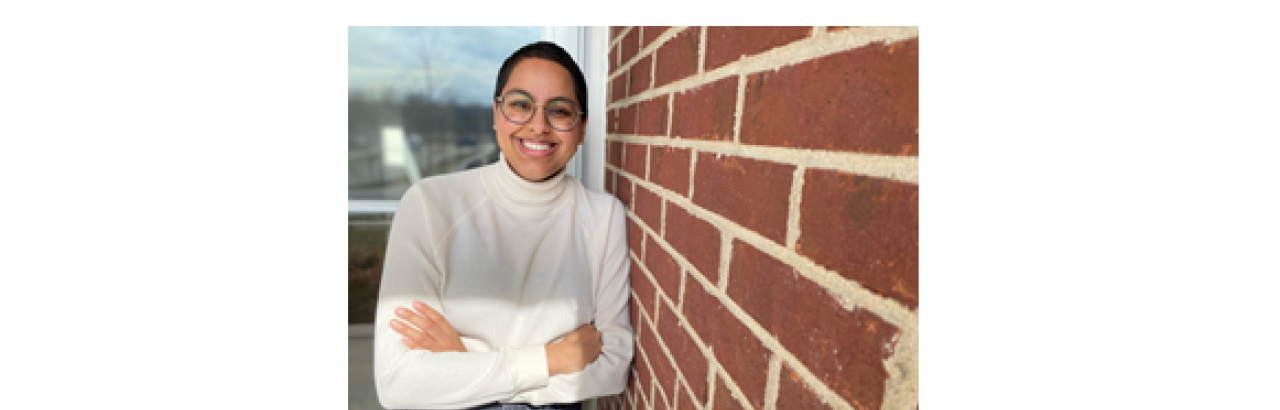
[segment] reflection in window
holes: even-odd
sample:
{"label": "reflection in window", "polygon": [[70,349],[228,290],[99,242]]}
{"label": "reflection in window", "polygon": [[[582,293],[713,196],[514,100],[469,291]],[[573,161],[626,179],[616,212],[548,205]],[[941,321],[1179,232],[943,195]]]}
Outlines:
{"label": "reflection in window", "polygon": [[[539,27],[348,27],[348,200],[399,200],[408,187],[422,178],[479,167],[498,161],[499,151],[492,129],[492,94],[497,74],[503,60],[521,46],[539,40]],[[372,323],[392,207],[375,210],[349,208],[349,324]]]}
{"label": "reflection in window", "polygon": [[454,172],[486,165],[497,161],[500,153],[492,132],[492,93],[498,70],[503,60],[520,46],[539,40],[539,27],[349,27],[348,108],[349,142],[348,185],[350,200],[398,200],[409,186],[423,177]]}

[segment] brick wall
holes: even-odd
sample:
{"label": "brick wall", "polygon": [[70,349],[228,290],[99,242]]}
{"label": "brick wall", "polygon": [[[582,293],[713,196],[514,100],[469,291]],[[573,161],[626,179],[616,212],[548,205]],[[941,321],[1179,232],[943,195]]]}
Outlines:
{"label": "brick wall", "polygon": [[606,409],[910,409],[918,407],[918,28],[825,27],[615,27],[611,29],[606,188],[626,203],[632,264],[632,318],[638,346],[629,388],[619,397],[601,401]]}

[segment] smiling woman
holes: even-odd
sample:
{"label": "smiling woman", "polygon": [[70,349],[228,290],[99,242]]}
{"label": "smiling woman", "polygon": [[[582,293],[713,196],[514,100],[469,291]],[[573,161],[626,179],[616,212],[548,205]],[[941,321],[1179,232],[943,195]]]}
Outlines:
{"label": "smiling woman", "polygon": [[379,401],[387,408],[440,409],[528,408],[532,406],[573,409],[589,398],[621,393],[633,355],[633,335],[629,317],[629,273],[625,209],[614,196],[587,189],[564,169],[584,139],[587,86],[579,67],[561,47],[545,41],[522,47],[504,62],[498,74],[492,106],[493,130],[505,160],[476,169],[423,179],[407,189],[393,218],[374,325],[374,371]]}

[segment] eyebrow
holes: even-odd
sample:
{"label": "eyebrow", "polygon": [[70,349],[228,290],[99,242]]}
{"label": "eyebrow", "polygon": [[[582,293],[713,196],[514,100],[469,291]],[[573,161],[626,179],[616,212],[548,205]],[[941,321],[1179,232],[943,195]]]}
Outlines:
{"label": "eyebrow", "polygon": [[[580,104],[572,98],[567,96],[553,96],[545,101],[565,100],[574,103],[575,105]],[[515,91],[519,91],[524,93],[530,96],[530,98],[533,98],[532,93],[526,90],[519,88],[512,88],[507,90],[507,92]],[[504,95],[506,94],[504,91]]]}

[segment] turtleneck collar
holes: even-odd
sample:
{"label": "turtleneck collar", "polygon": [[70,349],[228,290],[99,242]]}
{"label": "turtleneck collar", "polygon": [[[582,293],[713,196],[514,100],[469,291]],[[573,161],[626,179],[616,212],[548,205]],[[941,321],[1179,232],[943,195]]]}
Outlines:
{"label": "turtleneck collar", "polygon": [[565,192],[569,184],[564,171],[549,180],[538,182],[531,182],[522,178],[511,169],[508,162],[504,159],[489,166],[486,181],[486,187],[489,191],[491,196],[503,207],[519,214],[529,216],[542,216],[557,210],[568,202],[571,196]]}

